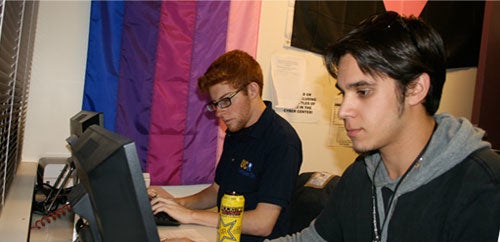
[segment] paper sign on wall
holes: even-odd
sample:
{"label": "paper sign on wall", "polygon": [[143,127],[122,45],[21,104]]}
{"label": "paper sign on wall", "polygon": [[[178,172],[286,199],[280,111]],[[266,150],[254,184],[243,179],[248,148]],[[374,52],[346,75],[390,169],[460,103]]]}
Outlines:
{"label": "paper sign on wall", "polygon": [[304,85],[306,62],[304,57],[279,54],[274,54],[271,58],[271,75],[275,89],[275,92],[277,96],[276,108],[296,108],[301,100],[302,90]]}
{"label": "paper sign on wall", "polygon": [[301,99],[298,105],[294,108],[286,108],[282,110],[286,116],[289,121],[294,122],[309,123],[318,122],[319,118],[318,115],[318,111],[316,107],[317,105],[317,98],[311,92],[305,91],[302,95]]}
{"label": "paper sign on wall", "polygon": [[330,132],[329,136],[330,146],[352,147],[352,142],[348,136],[344,127],[344,124],[343,120],[339,118],[338,113],[340,108],[341,102],[341,98],[336,98],[333,104],[331,117],[330,124]]}

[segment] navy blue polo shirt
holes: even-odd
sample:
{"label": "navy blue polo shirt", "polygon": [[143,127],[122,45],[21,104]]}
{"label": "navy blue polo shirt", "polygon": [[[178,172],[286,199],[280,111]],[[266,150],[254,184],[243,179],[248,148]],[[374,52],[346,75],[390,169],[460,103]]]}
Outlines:
{"label": "navy blue polo shirt", "polygon": [[[234,191],[245,196],[245,210],[254,210],[259,202],[274,204],[283,208],[272,233],[268,238],[280,237],[288,233],[289,223],[289,213],[288,209],[292,194],[302,161],[302,152],[301,141],[293,127],[283,118],[276,113],[271,107],[271,103],[266,101],[266,108],[257,122],[253,125],[236,132],[226,131],[222,155],[217,166],[215,177],[215,182],[220,186],[217,201],[218,208],[223,194]],[[241,241],[261,241],[265,238],[246,235],[242,235]]]}

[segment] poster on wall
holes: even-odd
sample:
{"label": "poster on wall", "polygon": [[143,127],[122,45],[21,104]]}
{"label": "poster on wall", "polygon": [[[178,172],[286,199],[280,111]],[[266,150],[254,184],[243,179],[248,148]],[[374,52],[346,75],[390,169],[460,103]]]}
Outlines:
{"label": "poster on wall", "polygon": [[271,58],[271,75],[276,95],[276,110],[282,114],[285,118],[291,122],[305,122],[309,123],[314,122],[318,122],[318,117],[316,108],[317,99],[313,92],[310,84],[305,82],[306,60],[302,56],[283,54],[274,54]]}
{"label": "poster on wall", "polygon": [[291,108],[285,108],[281,110],[289,121],[293,122],[308,123],[315,123],[319,121],[318,109],[316,108],[317,104],[317,99],[315,95],[314,95],[312,91],[304,91],[299,102],[295,107]]}
{"label": "poster on wall", "polygon": [[341,102],[341,97],[339,97],[334,100],[332,107],[331,119],[330,122],[329,139],[328,139],[330,142],[329,146],[336,147],[351,147],[352,143],[349,137],[348,137],[345,129],[343,120],[339,118],[338,113],[340,108]]}
{"label": "poster on wall", "polygon": [[304,58],[300,56],[281,54],[273,54],[271,57],[271,76],[275,88],[276,98],[277,96],[276,105],[277,108],[293,108],[297,106],[301,99],[301,94],[305,81],[306,62]]}

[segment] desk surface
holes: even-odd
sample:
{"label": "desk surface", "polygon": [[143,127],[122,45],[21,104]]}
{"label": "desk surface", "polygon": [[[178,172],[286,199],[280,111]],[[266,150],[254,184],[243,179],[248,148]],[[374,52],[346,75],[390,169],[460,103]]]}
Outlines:
{"label": "desk surface", "polygon": [[37,163],[33,162],[21,162],[18,167],[16,175],[7,195],[5,203],[0,215],[0,232],[2,241],[27,241],[30,224],[31,207],[33,191],[36,173]]}
{"label": "desk surface", "polygon": [[210,184],[200,184],[196,185],[179,185],[165,186],[161,187],[166,190],[168,192],[175,197],[180,197],[190,195],[198,192],[210,186]]}
{"label": "desk surface", "polygon": [[[170,238],[180,238],[185,237],[189,238],[194,241],[199,242],[215,242],[217,237],[217,233],[216,228],[197,225],[183,224],[179,226],[159,226],[158,228],[159,234],[161,239]],[[175,197],[187,196],[195,193],[209,186],[209,184],[202,184],[200,185],[194,185],[172,186],[164,186],[163,188],[168,192]]]}
{"label": "desk surface", "polygon": [[[216,228],[197,225],[183,225],[177,226],[159,226],[158,231],[161,239],[177,237],[185,237],[190,238],[194,241],[199,242],[212,242],[216,241]],[[29,242],[47,241],[54,242],[68,242],[72,241],[73,236],[73,216],[69,217],[66,217],[59,219],[50,225],[38,230],[32,231]],[[193,194],[209,186],[208,184],[203,184],[199,185],[168,186],[162,187],[167,191],[174,196],[178,197]],[[11,241],[27,241],[25,240],[19,240],[8,240]],[[5,229],[8,227],[2,227]]]}

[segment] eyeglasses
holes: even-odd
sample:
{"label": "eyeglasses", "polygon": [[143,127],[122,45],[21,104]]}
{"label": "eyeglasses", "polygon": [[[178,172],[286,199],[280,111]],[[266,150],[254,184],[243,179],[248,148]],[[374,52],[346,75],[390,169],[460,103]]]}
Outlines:
{"label": "eyeglasses", "polygon": [[247,85],[245,85],[245,86],[239,89],[230,95],[221,99],[217,101],[212,101],[207,104],[206,103],[206,107],[209,112],[215,112],[217,108],[218,109],[223,109],[228,107],[232,105],[231,99],[242,90],[246,88]]}

